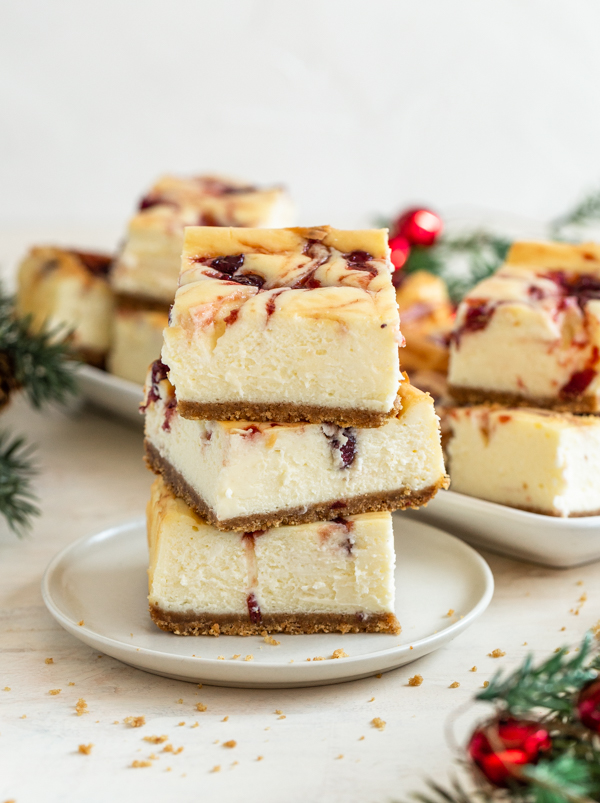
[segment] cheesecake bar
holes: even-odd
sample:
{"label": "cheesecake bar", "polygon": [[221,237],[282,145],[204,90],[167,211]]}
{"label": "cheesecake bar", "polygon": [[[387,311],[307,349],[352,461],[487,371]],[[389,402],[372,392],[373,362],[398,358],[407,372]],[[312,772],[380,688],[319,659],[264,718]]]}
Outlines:
{"label": "cheesecake bar", "polygon": [[112,284],[117,294],[172,303],[178,279],[185,226],[239,226],[243,227],[284,226],[293,224],[293,210],[286,192],[280,187],[263,189],[220,177],[203,176],[184,179],[171,176],[163,176],[140,202],[138,213],[130,221],[126,242],[117,260],[112,276]]}
{"label": "cheesecake bar", "polygon": [[449,415],[451,434],[448,449],[452,490],[501,504],[543,514],[562,517],[600,515],[600,421],[599,417],[557,413],[542,409],[477,406],[453,409]]}
{"label": "cheesecake bar", "polygon": [[600,246],[593,244],[575,245],[560,243],[519,242],[513,245],[503,266],[497,273],[471,290],[459,307],[453,332],[449,370],[449,381],[452,394],[458,404],[490,402],[548,408],[581,413],[600,411]]}
{"label": "cheesecake bar", "polygon": [[394,571],[395,561],[391,515],[385,511],[308,524],[249,532],[220,532],[205,522],[157,478],[153,485],[147,512],[149,553],[149,600],[152,619],[162,629],[180,635],[250,635],[269,631],[295,634],[325,632],[371,632],[398,633],[400,628],[394,612]]}
{"label": "cheesecake bar", "polygon": [[407,344],[400,355],[403,369],[411,373],[415,371],[433,371],[445,373],[448,367],[450,336],[454,321],[454,312],[445,282],[440,278],[426,271],[420,270],[403,276],[399,270],[393,276],[396,287],[396,298],[399,308],[402,332]]}
{"label": "cheesecake bar", "polygon": [[163,339],[163,331],[168,323],[168,309],[159,304],[140,306],[122,301],[116,307],[111,346],[107,361],[107,367],[110,373],[140,385],[144,384],[149,366],[160,356]]}
{"label": "cheesecake bar", "polygon": [[18,271],[17,310],[20,316],[30,316],[32,330],[39,331],[45,326],[59,338],[67,337],[75,357],[101,368],[104,364],[110,341],[114,301],[108,278],[112,259],[108,255],[47,246],[32,248],[20,264]]}
{"label": "cheesecake bar", "polygon": [[145,390],[145,446],[147,463],[152,470],[160,474],[173,492],[185,500],[195,513],[219,529],[254,530],[281,524],[294,525],[319,519],[379,510],[391,510],[423,505],[447,484],[441,448],[438,422],[430,395],[417,390],[406,381],[401,383],[399,396],[400,410],[379,428],[342,427],[331,423],[312,424],[308,423],[286,424],[265,422],[189,420],[179,414],[174,389],[167,378],[166,366],[158,361],[150,370]]}
{"label": "cheesecake bar", "polygon": [[277,421],[281,423],[331,421],[344,426],[379,426],[394,413],[400,379],[398,346],[402,344],[386,230],[342,231],[327,227],[280,229],[247,229],[192,227],[186,230],[179,287],[164,338],[162,360],[169,368],[171,383],[177,388],[178,410],[184,417],[215,420]]}

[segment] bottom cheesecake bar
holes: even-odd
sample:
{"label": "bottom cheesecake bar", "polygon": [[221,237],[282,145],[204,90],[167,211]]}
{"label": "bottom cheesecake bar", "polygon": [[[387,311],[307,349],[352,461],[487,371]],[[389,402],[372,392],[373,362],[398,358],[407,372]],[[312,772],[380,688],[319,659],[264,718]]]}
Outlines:
{"label": "bottom cheesecake bar", "polygon": [[149,554],[149,600],[152,619],[162,629],[181,635],[253,635],[266,631],[299,634],[322,632],[379,632],[396,634],[401,631],[394,612],[394,576],[395,560],[391,515],[386,512],[363,514],[346,518],[244,533],[219,531],[197,516],[183,501],[172,494],[160,477],[154,482],[147,510]]}
{"label": "bottom cheesecake bar", "polygon": [[596,515],[600,513],[600,418],[593,416],[580,416],[537,409],[478,406],[452,409],[448,417],[451,433],[447,448],[450,461],[451,487],[453,491],[541,514],[564,517]]}

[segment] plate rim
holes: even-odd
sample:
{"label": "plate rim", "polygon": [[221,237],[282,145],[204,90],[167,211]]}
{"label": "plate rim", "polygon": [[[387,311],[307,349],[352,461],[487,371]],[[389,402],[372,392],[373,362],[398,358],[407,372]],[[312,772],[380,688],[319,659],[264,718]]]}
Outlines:
{"label": "plate rim", "polygon": [[[438,527],[411,518],[411,522],[421,528],[425,528],[453,543],[454,549],[468,556],[471,561],[480,571],[479,580],[483,582],[483,591],[475,604],[463,617],[437,633],[433,633],[421,639],[398,646],[392,646],[340,661],[330,662],[329,669],[319,661],[315,669],[307,669],[307,664],[294,664],[266,661],[254,664],[250,662],[235,665],[244,667],[243,671],[251,682],[255,676],[268,671],[280,673],[285,681],[285,674],[298,676],[298,667],[303,666],[302,673],[318,672],[321,676],[334,673],[335,677],[340,677],[340,669],[345,666],[356,670],[349,679],[358,674],[361,666],[376,657],[382,659],[395,655],[409,654],[411,646],[415,649],[415,659],[433,651],[438,641],[446,642],[455,638],[486,610],[493,596],[495,586],[492,571],[483,557],[470,545]],[[176,658],[181,666],[209,667],[224,666],[217,658],[209,658],[186,656],[146,647],[139,647],[111,637],[102,635],[91,629],[74,623],[61,609],[54,599],[50,589],[52,577],[63,561],[89,543],[108,540],[129,531],[145,527],[145,517],[138,516],[99,531],[86,534],[60,550],[50,561],[42,577],[41,588],[43,600],[49,612],[64,629],[83,642],[82,635],[88,632],[95,643],[113,647],[129,656],[139,656]],[[419,648],[427,649],[425,653],[420,652]],[[146,670],[134,662],[134,666]],[[306,683],[312,680],[307,676]]]}

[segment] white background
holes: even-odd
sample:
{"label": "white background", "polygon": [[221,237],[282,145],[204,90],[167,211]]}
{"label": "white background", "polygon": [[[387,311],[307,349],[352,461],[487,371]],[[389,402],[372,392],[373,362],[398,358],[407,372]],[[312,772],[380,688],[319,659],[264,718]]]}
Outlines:
{"label": "white background", "polygon": [[585,191],[600,184],[600,46],[600,5],[594,0],[506,0],[494,3],[466,0],[167,0],[104,0],[94,3],[77,0],[2,0],[0,11],[0,227],[13,232],[34,225],[48,237],[52,232],[101,230],[116,241],[135,202],[155,176],[163,172],[219,171],[261,183],[285,182],[297,203],[301,222],[351,226],[394,211],[411,202],[423,202],[445,211],[470,207],[543,219],[564,210]]}

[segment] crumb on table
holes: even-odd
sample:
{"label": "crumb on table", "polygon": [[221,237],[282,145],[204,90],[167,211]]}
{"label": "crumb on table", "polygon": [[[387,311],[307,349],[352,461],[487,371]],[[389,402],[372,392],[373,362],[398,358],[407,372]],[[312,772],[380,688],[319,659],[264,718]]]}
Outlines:
{"label": "crumb on table", "polygon": [[409,678],[408,681],[408,686],[419,686],[423,683],[423,679],[422,675],[418,674],[415,674],[415,675]]}
{"label": "crumb on table", "polygon": [[85,623],[83,619],[78,622],[78,626],[84,626]]}
{"label": "crumb on table", "polygon": [[449,686],[450,689],[458,688],[460,685],[461,684],[457,681],[453,681]]}
{"label": "crumb on table", "polygon": [[221,765],[215,765],[211,770],[212,773],[215,773],[220,771],[221,769]]}
{"label": "crumb on table", "polygon": [[136,716],[138,717],[131,716],[127,716],[123,721],[126,725],[133,728],[137,728],[142,726],[146,724],[144,716]]}
{"label": "crumb on table", "polygon": [[477,666],[474,665],[470,670],[472,672],[476,672],[477,670]]}
{"label": "crumb on table", "polygon": [[77,716],[80,716],[86,713],[89,713],[87,702],[83,698],[79,698],[75,706]]}
{"label": "crumb on table", "polygon": [[50,664],[54,664],[54,659],[51,657],[45,659],[45,664],[50,665]]}
{"label": "crumb on table", "polygon": [[341,648],[334,650],[331,657],[333,659],[338,659],[342,658],[349,657],[347,653]]}
{"label": "crumb on table", "polygon": [[207,710],[207,706],[201,702],[198,702],[196,705],[196,710],[200,712],[204,712]]}
{"label": "crumb on table", "polygon": [[455,612],[454,609],[450,608],[447,613],[446,616],[449,617],[453,616]]}
{"label": "crumb on table", "polygon": [[60,694],[61,690],[60,688],[56,689],[52,689],[48,691],[49,695],[55,696],[59,694]]}
{"label": "crumb on table", "polygon": [[223,743],[223,747],[229,748],[233,748],[236,747],[237,743],[236,741],[232,739],[227,741]]}
{"label": "crumb on table", "polygon": [[147,760],[134,760],[130,766],[132,767],[130,768],[141,768],[148,767],[152,766],[152,765],[151,761]]}
{"label": "crumb on table", "polygon": [[497,648],[492,651],[492,652],[488,653],[488,657],[497,658],[504,657],[506,654],[506,652],[498,648]]}
{"label": "crumb on table", "polygon": [[376,728],[380,730],[384,730],[386,726],[386,722],[380,718],[376,717],[371,720],[371,724]]}
{"label": "crumb on table", "polygon": [[143,737],[143,740],[153,744],[159,744],[164,742],[168,739],[167,735],[152,735]]}
{"label": "crumb on table", "polygon": [[252,661],[254,657],[252,654],[249,654],[245,656],[244,661]]}
{"label": "crumb on table", "polygon": [[93,744],[91,743],[86,745],[81,743],[78,747],[78,752],[82,754],[88,755],[92,752]]}

